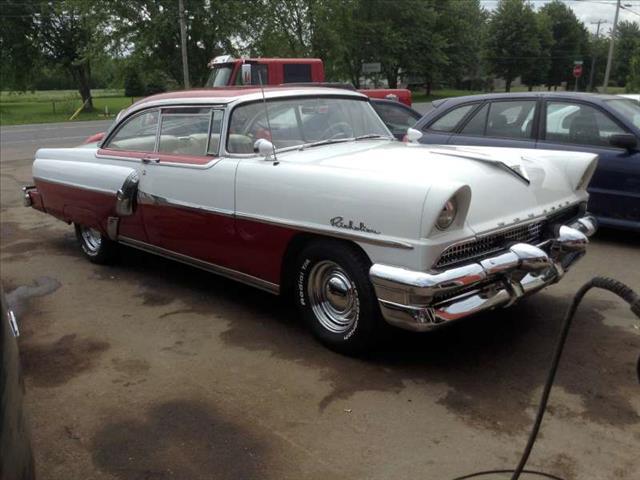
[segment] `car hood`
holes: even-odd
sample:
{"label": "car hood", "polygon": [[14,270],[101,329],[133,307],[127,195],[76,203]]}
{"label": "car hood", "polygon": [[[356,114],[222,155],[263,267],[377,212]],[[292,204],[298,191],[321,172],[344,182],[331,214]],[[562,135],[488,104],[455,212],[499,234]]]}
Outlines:
{"label": "car hood", "polygon": [[585,187],[596,166],[597,155],[577,152],[485,147],[461,147],[411,144],[375,140],[330,145],[280,156],[283,161],[305,162],[320,168],[359,170],[364,181],[371,176],[387,178],[391,181],[404,181],[408,187],[420,183],[429,190],[424,210],[439,210],[449,197],[462,188],[471,189],[466,216],[467,224],[474,232],[479,233],[544,215],[587,199]]}

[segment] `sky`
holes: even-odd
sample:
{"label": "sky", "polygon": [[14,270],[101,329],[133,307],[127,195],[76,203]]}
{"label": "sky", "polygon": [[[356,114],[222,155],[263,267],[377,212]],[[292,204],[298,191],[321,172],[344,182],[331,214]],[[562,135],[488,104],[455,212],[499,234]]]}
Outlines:
{"label": "sky", "polygon": [[[601,33],[608,33],[612,27],[616,6],[616,0],[563,0],[563,2],[573,10],[578,19],[580,19],[591,32],[595,33],[597,27],[596,23],[600,20],[609,22],[601,25]],[[621,4],[627,8],[621,8],[618,21],[632,21],[640,24],[640,0],[622,0]],[[488,10],[492,10],[497,7],[498,0],[481,0],[482,6]],[[550,0],[528,0],[533,4],[536,9],[541,7],[545,4],[550,2]]]}

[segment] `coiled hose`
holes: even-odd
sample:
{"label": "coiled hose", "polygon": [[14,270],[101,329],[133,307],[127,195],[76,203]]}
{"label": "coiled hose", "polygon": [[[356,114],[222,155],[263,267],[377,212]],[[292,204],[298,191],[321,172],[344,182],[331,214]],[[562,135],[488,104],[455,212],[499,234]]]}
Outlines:
{"label": "coiled hose", "polygon": [[[615,294],[629,304],[632,312],[640,319],[640,296],[625,284],[614,279],[606,277],[594,277],[582,286],[576,293],[564,317],[562,330],[554,351],[553,357],[533,426],[526,445],[516,468],[512,470],[491,470],[473,473],[456,478],[453,480],[464,480],[483,476],[508,473],[512,474],[511,480],[518,480],[523,472],[525,473],[556,480],[564,480],[561,478],[544,472],[524,469],[537,438],[561,357],[571,325],[577,309],[587,292],[594,288],[603,289]],[[640,355],[636,367],[637,379],[640,383]]]}

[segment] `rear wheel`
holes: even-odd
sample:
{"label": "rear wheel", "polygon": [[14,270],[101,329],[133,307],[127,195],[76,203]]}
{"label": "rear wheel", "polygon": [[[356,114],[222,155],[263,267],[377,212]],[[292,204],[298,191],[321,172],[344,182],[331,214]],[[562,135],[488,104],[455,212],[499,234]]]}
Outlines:
{"label": "rear wheel", "polygon": [[306,323],[316,338],[334,350],[349,354],[358,354],[375,347],[380,337],[381,331],[384,327],[374,290],[368,275],[370,263],[364,254],[353,246],[342,242],[329,240],[315,242],[304,248],[299,257],[296,267],[296,302]]}
{"label": "rear wheel", "polygon": [[111,240],[96,229],[82,225],[76,224],[75,227],[76,237],[83,253],[91,262],[98,264],[107,264],[112,262],[115,258],[117,250],[117,243]]}

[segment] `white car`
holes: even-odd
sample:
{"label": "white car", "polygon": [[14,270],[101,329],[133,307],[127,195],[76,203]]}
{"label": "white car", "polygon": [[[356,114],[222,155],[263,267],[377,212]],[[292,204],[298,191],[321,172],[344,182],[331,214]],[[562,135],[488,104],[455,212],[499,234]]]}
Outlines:
{"label": "white car", "polygon": [[395,141],[364,95],[351,91],[312,87],[279,87],[264,89],[220,89],[176,92],[149,97],[129,108],[100,143],[74,148],[39,149],[33,167],[34,185],[23,189],[26,204],[74,225],[82,252],[95,263],[111,261],[118,243],[158,254],[279,294],[292,294],[312,332],[329,347],[346,352],[362,351],[374,344],[387,324],[422,332],[484,310],[506,306],[561,279],[566,269],[583,254],[596,223],[585,211],[588,194],[585,189],[597,165],[596,154],[475,147],[424,146]]}

